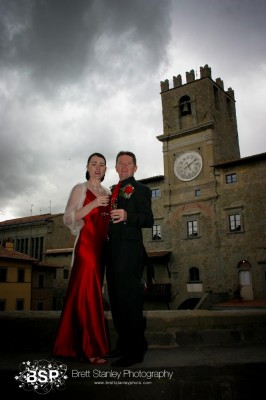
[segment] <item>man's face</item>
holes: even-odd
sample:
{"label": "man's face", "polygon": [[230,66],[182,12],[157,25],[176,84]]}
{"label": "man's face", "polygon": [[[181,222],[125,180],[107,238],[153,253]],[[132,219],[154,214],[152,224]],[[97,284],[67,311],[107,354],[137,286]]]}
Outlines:
{"label": "man's face", "polygon": [[119,179],[122,180],[126,179],[132,176],[133,176],[137,169],[137,166],[135,165],[132,157],[128,155],[122,155],[118,158],[116,166],[116,170],[119,176]]}

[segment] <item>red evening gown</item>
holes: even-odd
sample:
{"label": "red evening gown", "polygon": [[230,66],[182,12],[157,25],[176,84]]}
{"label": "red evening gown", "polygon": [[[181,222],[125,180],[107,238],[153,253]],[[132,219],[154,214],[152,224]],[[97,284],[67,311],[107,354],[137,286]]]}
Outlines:
{"label": "red evening gown", "polygon": [[[99,207],[93,209],[84,219],[85,224],[81,230],[78,240],[75,247],[74,261],[68,285],[65,303],[60,317],[59,326],[53,349],[53,355],[58,356],[75,358],[77,359],[81,357],[88,358],[99,357],[107,353],[109,349],[106,329],[102,296],[101,261],[103,258],[103,242],[105,241],[109,222],[109,216],[102,215],[104,208]],[[95,195],[91,192],[87,190],[84,206],[95,199]]]}

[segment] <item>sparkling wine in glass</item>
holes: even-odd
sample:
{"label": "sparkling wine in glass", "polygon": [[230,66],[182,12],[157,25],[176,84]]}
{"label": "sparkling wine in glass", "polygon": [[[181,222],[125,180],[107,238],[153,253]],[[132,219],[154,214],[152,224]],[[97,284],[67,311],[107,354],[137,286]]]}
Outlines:
{"label": "sparkling wine in glass", "polygon": [[[117,209],[118,205],[118,199],[116,198],[117,199],[112,199],[111,202],[111,210],[113,210]],[[112,223],[114,220],[115,219],[112,219]]]}
{"label": "sparkling wine in glass", "polygon": [[111,208],[112,210],[117,209],[118,203],[118,199],[117,198],[112,200]]}
{"label": "sparkling wine in glass", "polygon": [[[110,208],[109,204],[108,202],[108,205],[104,206],[101,207],[105,210],[101,212],[101,215],[104,216],[109,216],[109,206]],[[109,195],[109,199],[110,201],[110,197]]]}

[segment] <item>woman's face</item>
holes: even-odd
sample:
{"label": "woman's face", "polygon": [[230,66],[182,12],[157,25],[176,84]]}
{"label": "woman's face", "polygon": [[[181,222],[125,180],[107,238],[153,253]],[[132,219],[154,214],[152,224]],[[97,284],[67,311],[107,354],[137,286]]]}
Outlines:
{"label": "woman's face", "polygon": [[93,156],[90,160],[87,166],[87,169],[89,173],[91,179],[94,179],[101,180],[105,173],[107,168],[105,164],[105,160],[102,158],[97,156]]}

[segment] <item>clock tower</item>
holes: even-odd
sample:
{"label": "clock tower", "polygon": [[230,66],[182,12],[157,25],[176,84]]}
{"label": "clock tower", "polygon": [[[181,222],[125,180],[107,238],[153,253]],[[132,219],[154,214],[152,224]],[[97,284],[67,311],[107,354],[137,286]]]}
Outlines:
{"label": "clock tower", "polygon": [[219,77],[213,82],[210,67],[206,65],[200,68],[200,79],[195,79],[194,69],[186,73],[186,83],[182,84],[181,74],[173,78],[173,88],[169,88],[169,80],[161,81],[161,92],[163,123],[163,134],[157,137],[163,144],[165,187],[164,193],[165,205],[177,205],[193,201],[195,193],[200,193],[201,200],[209,199],[216,196],[216,183],[213,165],[240,159],[234,92],[230,87],[226,92],[222,81]]}

